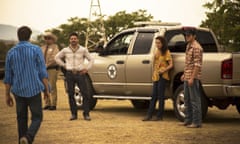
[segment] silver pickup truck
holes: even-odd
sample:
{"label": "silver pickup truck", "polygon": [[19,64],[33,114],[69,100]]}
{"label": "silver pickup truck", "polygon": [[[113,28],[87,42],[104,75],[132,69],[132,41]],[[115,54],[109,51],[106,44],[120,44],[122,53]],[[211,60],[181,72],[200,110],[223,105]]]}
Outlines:
{"label": "silver pickup truck", "polygon": [[[183,83],[180,79],[184,69],[185,53],[186,41],[184,35],[185,27],[177,23],[157,23],[159,24],[147,25],[143,25],[122,31],[113,38],[104,46],[104,50],[99,53],[92,53],[92,55],[95,59],[95,63],[89,73],[88,81],[89,89],[93,96],[91,103],[91,108],[94,108],[98,99],[119,99],[130,100],[135,108],[147,108],[149,105],[149,101],[151,98],[152,86],[153,54],[155,37],[161,35],[165,37],[168,43],[168,46],[172,54],[174,63],[174,67],[170,72],[171,79],[168,83],[166,90],[166,99],[172,99],[175,114],[178,119],[182,121],[184,118],[184,102]],[[203,58],[202,85],[202,101],[203,117],[205,116],[209,107],[215,106],[221,109],[226,109],[230,104],[235,105],[240,114],[240,54],[232,53],[219,52],[219,45],[214,34],[210,29],[204,28],[197,28],[197,38],[204,50]],[[81,94],[77,88],[76,90],[76,95],[77,103],[81,106]]]}

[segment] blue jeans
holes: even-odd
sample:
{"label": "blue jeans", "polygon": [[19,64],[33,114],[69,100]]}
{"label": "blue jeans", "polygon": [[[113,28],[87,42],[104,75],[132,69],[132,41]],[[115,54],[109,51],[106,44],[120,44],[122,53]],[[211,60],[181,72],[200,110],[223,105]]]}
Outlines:
{"label": "blue jeans", "polygon": [[154,112],[157,100],[159,101],[159,107],[157,111],[157,117],[162,118],[163,116],[165,101],[164,102],[165,98],[164,94],[165,92],[165,86],[166,80],[160,76],[159,81],[155,81],[153,84],[152,99],[151,99],[149,108],[147,114],[150,117],[152,117],[153,113]]}
{"label": "blue jeans", "polygon": [[77,108],[76,101],[74,97],[75,89],[75,84],[77,84],[77,85],[80,90],[83,97],[83,115],[85,116],[89,115],[90,110],[89,106],[89,102],[91,95],[88,89],[86,81],[86,74],[82,75],[78,74],[73,74],[72,72],[68,71],[66,73],[67,90],[68,92],[69,102],[71,113],[72,115],[77,116]]}
{"label": "blue jeans", "polygon": [[198,85],[200,84],[199,80],[195,79],[194,80],[193,85],[191,86],[188,85],[188,81],[184,81],[184,92],[185,110],[185,123],[190,123],[198,125],[201,125],[202,121],[202,117],[201,102],[200,86]]}
{"label": "blue jeans", "polygon": [[[30,140],[30,144],[33,141],[36,134],[40,127],[43,117],[42,108],[42,104],[41,93],[38,94],[32,97],[21,97],[14,94],[15,98],[16,104],[17,120],[18,130],[19,139],[24,136],[28,136],[26,137]],[[28,126],[28,107],[30,108],[31,116],[31,123],[29,127]]]}

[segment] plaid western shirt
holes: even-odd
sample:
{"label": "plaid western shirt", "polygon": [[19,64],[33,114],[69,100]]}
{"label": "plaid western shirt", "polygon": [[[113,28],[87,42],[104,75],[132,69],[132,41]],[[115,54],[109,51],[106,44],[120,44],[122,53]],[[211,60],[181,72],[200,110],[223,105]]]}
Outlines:
{"label": "plaid western shirt", "polygon": [[189,80],[192,76],[194,68],[195,67],[199,67],[199,71],[197,75],[197,76],[193,77],[196,79],[201,79],[201,72],[202,64],[203,50],[200,44],[195,40],[190,44],[191,43],[189,43],[186,48],[185,66],[184,71],[184,80]]}

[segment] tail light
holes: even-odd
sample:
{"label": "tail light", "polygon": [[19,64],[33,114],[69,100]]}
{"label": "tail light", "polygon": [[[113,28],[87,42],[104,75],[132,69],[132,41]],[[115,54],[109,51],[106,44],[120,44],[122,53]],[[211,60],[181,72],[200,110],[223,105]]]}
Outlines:
{"label": "tail light", "polygon": [[232,64],[233,66],[232,59],[227,59],[229,60],[225,60],[222,62],[221,71],[221,78],[224,79],[232,79],[233,68]]}

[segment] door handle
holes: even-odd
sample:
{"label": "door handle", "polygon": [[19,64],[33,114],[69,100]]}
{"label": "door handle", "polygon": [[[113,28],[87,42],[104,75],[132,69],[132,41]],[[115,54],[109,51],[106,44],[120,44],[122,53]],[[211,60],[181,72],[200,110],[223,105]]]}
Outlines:
{"label": "door handle", "polygon": [[142,63],[145,64],[149,64],[150,62],[150,60],[143,60]]}
{"label": "door handle", "polygon": [[118,64],[124,64],[124,61],[120,60],[119,60],[115,63]]}

